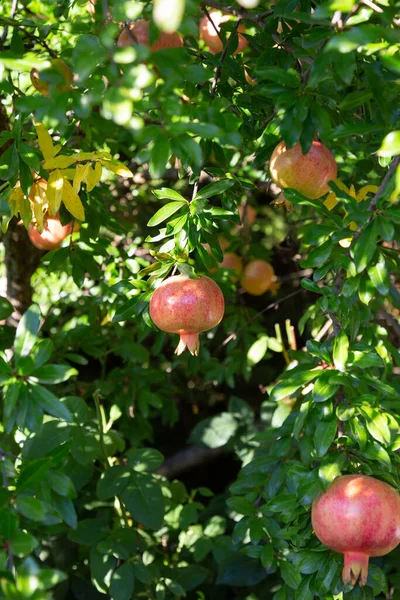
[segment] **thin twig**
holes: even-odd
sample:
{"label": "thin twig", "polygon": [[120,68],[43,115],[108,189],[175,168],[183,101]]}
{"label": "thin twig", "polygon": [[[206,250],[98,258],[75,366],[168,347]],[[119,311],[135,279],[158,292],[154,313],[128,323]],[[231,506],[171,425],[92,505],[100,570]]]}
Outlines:
{"label": "thin twig", "polygon": [[252,317],[245,323],[241,327],[240,326],[236,332],[232,332],[222,343],[219,347],[220,350],[223,347],[233,339],[236,339],[238,335],[243,329],[247,327],[249,323],[257,319],[266,312],[275,308],[287,300],[303,292],[303,288],[300,288],[266,306],[265,308],[260,311],[253,317]]}
{"label": "thin twig", "polygon": [[382,8],[370,0],[361,0],[361,3],[370,8],[374,11],[378,13],[382,13],[384,12]]}
{"label": "thin twig", "polygon": [[389,313],[382,309],[380,309],[378,314],[382,319],[383,320],[391,327],[398,338],[400,341],[400,325],[396,319]]}
{"label": "thin twig", "polygon": [[329,317],[324,325],[320,330],[318,333],[314,338],[314,340],[318,342],[322,340],[322,339],[328,332],[332,325],[332,321],[330,317]]}
{"label": "thin twig", "polygon": [[[4,43],[6,40],[8,33],[8,25],[5,25],[3,31],[3,32],[0,38],[0,47],[3,47]],[[13,0],[11,8],[10,17],[12,19],[13,19],[16,13],[17,9],[18,0]]]}
{"label": "thin twig", "polygon": [[235,35],[238,29],[241,22],[241,16],[237,20],[231,33],[228,37],[225,45],[222,52],[212,85],[211,90],[211,97],[214,98],[216,94],[216,89],[221,77],[223,63],[226,57],[227,51],[231,37]]}

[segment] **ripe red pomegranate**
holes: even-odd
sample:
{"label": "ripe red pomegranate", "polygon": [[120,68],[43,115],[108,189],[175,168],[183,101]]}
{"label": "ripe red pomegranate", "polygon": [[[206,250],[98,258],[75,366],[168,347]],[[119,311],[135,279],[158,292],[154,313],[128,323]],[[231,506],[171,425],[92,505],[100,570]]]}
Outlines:
{"label": "ripe red pomegranate", "polygon": [[248,294],[256,296],[262,295],[268,290],[272,289],[276,278],[275,275],[274,270],[271,264],[263,260],[258,259],[252,261],[246,265],[241,280],[241,285]]}
{"label": "ripe red pomegranate", "polygon": [[311,199],[316,199],[326,194],[329,190],[328,181],[337,179],[337,164],[332,154],[328,148],[318,141],[313,141],[311,148],[305,155],[302,152],[301,146],[298,142],[294,147],[287,149],[284,140],[274,150],[270,160],[270,170],[271,176],[275,183],[282,188],[292,188],[298,191],[305,196]]}
{"label": "ripe red pomegranate", "polygon": [[211,329],[221,322],[224,312],[224,297],[218,285],[211,279],[205,276],[193,279],[181,275],[168,278],[156,289],[151,298],[150,305],[150,315],[155,325],[165,332],[180,334],[180,341],[175,353],[179,355],[187,348],[194,355],[198,355],[200,345],[199,333]]}
{"label": "ripe red pomegranate", "polygon": [[61,245],[62,241],[73,231],[73,221],[66,225],[62,225],[58,216],[51,218],[47,218],[43,231],[41,233],[31,224],[28,231],[28,235],[33,245],[42,250],[49,250],[47,251],[58,249]]}
{"label": "ripe red pomegranate", "polygon": [[[217,32],[220,30],[221,25],[231,19],[231,15],[225,14],[218,10],[213,10],[209,13],[214,25],[213,25],[206,14],[200,21],[200,37],[206,44],[213,55],[223,51],[223,43]],[[238,46],[233,55],[235,55],[244,50],[248,45],[247,40],[239,32],[238,37]],[[240,25],[238,30],[243,32],[247,30],[244,25]]]}
{"label": "ripe red pomegranate", "polygon": [[386,555],[400,543],[400,494],[388,484],[374,478],[363,475],[346,475],[336,478],[326,492],[322,494],[313,502],[312,511],[312,523],[315,533],[321,542],[333,550],[344,554],[344,568],[342,574],[343,582],[355,585],[359,577],[359,586],[364,586],[367,582],[369,557]]}
{"label": "ripe red pomegranate", "polygon": [[147,46],[153,52],[167,48],[183,47],[183,41],[181,37],[178,33],[169,33],[161,32],[157,41],[150,47],[149,42],[149,21],[140,20],[123,29],[117,41],[117,46],[120,47],[132,46],[136,43]]}

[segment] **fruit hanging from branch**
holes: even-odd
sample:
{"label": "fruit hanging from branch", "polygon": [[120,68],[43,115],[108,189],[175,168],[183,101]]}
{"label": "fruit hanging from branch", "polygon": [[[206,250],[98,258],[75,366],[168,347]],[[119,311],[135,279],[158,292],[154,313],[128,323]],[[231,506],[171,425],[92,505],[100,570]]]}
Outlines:
{"label": "fruit hanging from branch", "polygon": [[127,26],[122,30],[117,41],[117,47],[123,47],[132,46],[136,44],[140,44],[149,48],[153,52],[168,48],[177,48],[183,46],[183,38],[177,33],[171,33],[161,32],[158,39],[150,47],[149,38],[149,21],[141,20]]}
{"label": "fruit hanging from branch", "polygon": [[241,280],[241,284],[244,290],[250,295],[259,296],[263,294],[267,291],[273,288],[276,278],[273,267],[269,262],[259,259],[248,262],[245,268]]}
{"label": "fruit hanging from branch", "polygon": [[41,232],[32,224],[29,226],[28,235],[33,245],[42,250],[51,251],[60,248],[62,241],[73,232],[73,221],[63,226],[58,215],[57,214],[54,218],[48,217],[44,222],[44,227]]}
{"label": "fruit hanging from branch", "polygon": [[289,150],[283,140],[274,150],[270,160],[270,174],[275,183],[282,189],[289,188],[295,189],[303,195],[311,199],[316,199],[326,194],[330,189],[328,183],[331,180],[335,180],[337,176],[337,164],[332,154],[328,148],[319,141],[313,141],[310,150],[304,155],[300,143],[298,143]]}
{"label": "fruit hanging from branch", "polygon": [[192,279],[182,275],[167,278],[154,292],[150,301],[150,316],[155,325],[164,332],[180,334],[180,341],[175,353],[179,355],[187,348],[193,355],[198,355],[200,346],[199,333],[211,329],[220,323],[224,314],[224,297],[218,285],[211,279],[205,276],[196,279]]}
{"label": "fruit hanging from branch", "polygon": [[354,586],[359,579],[359,586],[364,586],[367,582],[369,557],[386,555],[400,543],[400,494],[388,484],[369,476],[361,475],[345,475],[334,480],[330,487],[313,502],[312,511],[312,524],[316,535],[320,541],[334,551],[344,554],[344,565],[342,576],[344,584],[350,583]]}
{"label": "fruit hanging from branch", "polygon": [[[73,74],[69,66],[62,60],[58,58],[52,58],[50,61],[52,70],[58,73],[66,84],[57,86],[57,91],[62,92],[71,88],[73,78]],[[35,89],[45,96],[49,96],[50,84],[41,77],[41,73],[37,68],[33,68],[30,73],[31,82]]]}
{"label": "fruit hanging from branch", "polygon": [[[223,51],[223,43],[218,34],[223,24],[231,20],[231,15],[225,14],[218,10],[213,10],[209,12],[211,19],[211,21],[206,14],[200,21],[200,37],[206,44],[213,55]],[[238,46],[233,54],[235,55],[243,51],[248,46],[248,42],[240,32],[245,32],[246,30],[245,25],[240,25],[238,29]]]}

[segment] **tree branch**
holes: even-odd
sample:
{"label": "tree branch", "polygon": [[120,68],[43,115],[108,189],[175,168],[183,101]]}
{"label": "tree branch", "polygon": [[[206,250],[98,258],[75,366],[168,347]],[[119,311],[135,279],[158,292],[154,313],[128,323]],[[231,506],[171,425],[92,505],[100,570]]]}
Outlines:
{"label": "tree branch", "polygon": [[[227,40],[222,52],[212,85],[211,90],[211,97],[214,98],[216,94],[216,88],[220,80],[221,76],[223,63],[226,57],[227,51],[231,37],[237,33],[241,20],[241,16],[237,20],[233,29]],[[209,15],[210,20],[212,21],[212,17]]]}

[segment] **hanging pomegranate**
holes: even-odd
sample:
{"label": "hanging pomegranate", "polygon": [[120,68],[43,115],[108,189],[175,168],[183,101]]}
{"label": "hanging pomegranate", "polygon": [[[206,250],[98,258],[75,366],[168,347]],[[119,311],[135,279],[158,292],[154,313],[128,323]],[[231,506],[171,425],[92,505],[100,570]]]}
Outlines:
{"label": "hanging pomegranate", "polygon": [[310,150],[305,154],[302,153],[301,145],[298,143],[288,150],[283,140],[273,151],[270,161],[270,174],[275,183],[282,189],[289,188],[293,188],[305,196],[311,199],[316,199],[324,195],[330,190],[328,181],[337,179],[337,164],[332,154],[328,148],[318,141],[313,141]]}
{"label": "hanging pomegranate", "polygon": [[211,279],[205,276],[193,279],[181,275],[168,278],[156,289],[151,298],[150,305],[150,315],[155,325],[165,332],[180,334],[180,341],[175,353],[179,355],[187,348],[193,355],[198,355],[200,345],[199,336],[200,332],[209,330],[219,324],[223,317],[224,311],[224,297],[218,285]]}
{"label": "hanging pomegranate", "polygon": [[344,565],[342,576],[344,584],[350,583],[354,586],[359,578],[359,586],[364,586],[367,582],[369,557],[386,555],[400,543],[400,494],[388,484],[374,478],[363,475],[346,475],[336,478],[326,492],[317,497],[312,506],[312,524],[316,535],[320,541],[334,551],[344,554]]}

